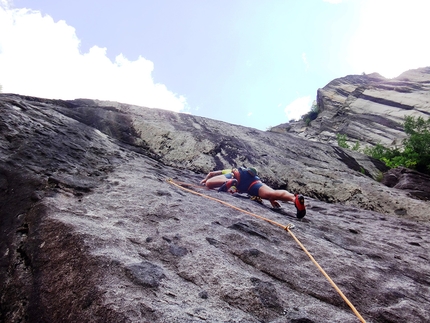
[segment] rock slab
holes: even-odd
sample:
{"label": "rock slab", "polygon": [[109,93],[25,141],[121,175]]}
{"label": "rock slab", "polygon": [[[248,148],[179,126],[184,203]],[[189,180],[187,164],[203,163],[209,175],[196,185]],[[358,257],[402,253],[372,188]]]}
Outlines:
{"label": "rock slab", "polygon": [[[288,135],[264,132],[197,117],[112,103],[87,100],[60,101],[0,94],[0,322],[341,322],[358,322],[357,318],[290,235],[280,227],[222,204],[217,199],[284,225],[295,224],[293,232],[368,322],[428,322],[430,286],[428,201],[410,195],[408,191],[386,186],[374,180],[377,173],[385,170],[380,164],[358,153]],[[197,185],[207,170],[244,164],[257,166],[266,181],[274,186],[304,192],[309,214],[301,221],[295,218],[293,205],[284,202],[281,212],[251,201],[244,196],[234,196],[209,190]],[[170,183],[169,179],[190,184],[187,191]],[[205,194],[212,200],[193,193]]]}

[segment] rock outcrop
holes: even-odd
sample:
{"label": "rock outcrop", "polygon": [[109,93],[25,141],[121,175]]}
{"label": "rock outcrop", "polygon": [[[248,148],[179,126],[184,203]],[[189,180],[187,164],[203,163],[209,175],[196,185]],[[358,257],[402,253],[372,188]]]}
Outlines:
{"label": "rock outcrop", "polygon": [[375,73],[367,75],[351,75],[334,80],[317,92],[317,103],[320,111],[318,117],[307,126],[304,121],[291,122],[274,127],[271,131],[293,133],[307,139],[336,145],[338,134],[347,135],[348,143],[351,147],[358,142],[361,147],[370,146],[379,143],[388,147],[400,146],[405,136],[402,125],[406,116],[423,117],[427,119],[430,114],[430,67],[407,71],[394,79],[387,79]]}
{"label": "rock outcrop", "polygon": [[[0,322],[355,322],[359,320],[288,233],[277,226],[170,184],[167,179],[194,184],[190,189],[285,225],[291,223],[296,226],[292,230],[368,322],[428,322],[430,282],[429,269],[429,202],[425,196],[391,186],[376,181],[387,169],[380,163],[356,152],[287,134],[260,131],[194,116],[109,102],[86,100],[62,101],[0,94]],[[252,165],[258,168],[264,180],[272,186],[306,194],[308,214],[302,221],[295,219],[293,205],[285,203],[279,212],[245,198],[207,190],[197,184],[210,169]]]}
{"label": "rock outcrop", "polygon": [[430,176],[413,170],[402,167],[397,167],[399,168],[391,169],[385,173],[381,182],[385,185],[389,187],[393,187],[399,189],[407,191],[410,195],[420,199],[426,200],[430,200]]}
{"label": "rock outcrop", "polygon": [[94,128],[127,144],[135,151],[148,155],[166,165],[182,169],[187,169],[203,174],[215,169],[244,166],[253,166],[258,168],[264,181],[275,188],[284,188],[293,192],[300,192],[310,197],[329,202],[337,202],[389,214],[402,214],[415,219],[428,219],[428,214],[422,207],[423,203],[418,199],[406,199],[408,193],[400,191],[394,193],[385,186],[376,182],[387,169],[383,163],[356,152],[334,146],[308,141],[288,134],[282,135],[271,132],[265,132],[186,114],[179,114],[161,110],[151,109],[111,102],[77,100],[52,107],[59,113]]}

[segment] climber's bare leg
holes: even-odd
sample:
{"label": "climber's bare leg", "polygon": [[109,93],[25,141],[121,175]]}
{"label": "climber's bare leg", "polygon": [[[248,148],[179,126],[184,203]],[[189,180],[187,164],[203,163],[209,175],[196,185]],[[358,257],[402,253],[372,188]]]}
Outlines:
{"label": "climber's bare leg", "polygon": [[285,190],[275,190],[265,184],[262,185],[258,191],[258,195],[263,199],[265,199],[269,200],[272,206],[275,207],[280,207],[280,204],[276,201],[278,200],[286,202],[294,202],[295,198],[294,194],[291,193]]}
{"label": "climber's bare leg", "polygon": [[210,188],[211,189],[219,187],[223,185],[229,179],[224,175],[217,175],[206,180],[205,183],[206,187]]}

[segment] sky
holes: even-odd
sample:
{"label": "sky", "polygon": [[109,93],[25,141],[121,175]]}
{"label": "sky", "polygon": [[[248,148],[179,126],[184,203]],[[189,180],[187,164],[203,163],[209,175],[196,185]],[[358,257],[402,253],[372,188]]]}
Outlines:
{"label": "sky", "polygon": [[115,101],[147,107],[164,109],[196,115],[263,130],[298,118],[310,110],[318,90],[334,79],[348,75],[376,72],[387,78],[393,78],[410,69],[430,66],[430,44],[428,40],[430,1],[425,0],[173,0],[0,0],[0,83],[3,93],[14,93],[45,98],[64,99],[84,98]]}

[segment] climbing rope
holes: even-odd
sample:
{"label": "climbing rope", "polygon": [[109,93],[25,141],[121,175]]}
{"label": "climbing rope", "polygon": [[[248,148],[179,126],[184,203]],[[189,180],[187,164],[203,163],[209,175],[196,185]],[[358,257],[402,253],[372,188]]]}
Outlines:
{"label": "climbing rope", "polygon": [[[284,225],[277,222],[256,214],[245,210],[235,206],[231,204],[216,198],[194,191],[181,185],[186,185],[192,187],[198,187],[196,185],[178,182],[168,179],[169,183],[181,189],[196,195],[218,202],[231,208],[260,219],[280,227],[289,233],[316,266],[342,298],[347,304],[362,323],[367,323],[364,319],[356,309],[354,306],[347,298],[321,266],[317,262],[304,246],[293,233],[290,229],[295,228],[294,224],[290,224]],[[200,188],[202,186],[198,186]]]}

